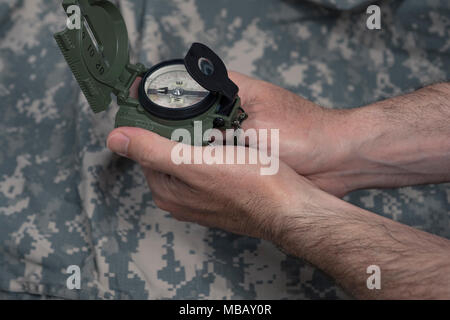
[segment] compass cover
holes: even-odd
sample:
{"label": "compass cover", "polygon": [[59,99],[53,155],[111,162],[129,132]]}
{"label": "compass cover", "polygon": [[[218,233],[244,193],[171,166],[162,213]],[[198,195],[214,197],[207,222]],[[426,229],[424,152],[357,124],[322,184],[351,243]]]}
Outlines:
{"label": "compass cover", "polygon": [[118,95],[122,93],[127,93],[130,86],[135,77],[130,69],[129,58],[129,46],[127,29],[123,18],[118,8],[109,1],[101,0],[63,0],[63,7],[68,16],[73,18],[76,13],[71,6],[77,6],[80,20],[79,28],[72,28],[68,26],[65,30],[54,35],[56,41],[84,94],[92,110],[96,113],[106,110],[111,102],[111,93]]}

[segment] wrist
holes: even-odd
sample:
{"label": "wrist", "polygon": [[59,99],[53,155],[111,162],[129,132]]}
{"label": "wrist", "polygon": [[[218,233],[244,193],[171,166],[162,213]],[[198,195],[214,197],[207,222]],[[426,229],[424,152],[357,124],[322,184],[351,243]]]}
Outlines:
{"label": "wrist", "polygon": [[[416,150],[419,137],[410,138],[411,134],[399,125],[394,125],[384,109],[376,105],[345,110],[325,110],[321,128],[321,135],[313,144],[323,146],[316,149],[320,151],[315,155],[315,163],[320,170],[308,177],[321,188],[335,195],[342,196],[349,192],[359,189],[375,187],[396,187],[419,180],[414,174],[414,168],[408,168],[409,163],[414,163],[420,160],[421,154]],[[424,146],[433,146],[433,142],[420,141]]]}
{"label": "wrist", "polygon": [[370,106],[341,111],[334,113],[331,129],[336,137],[334,151],[337,156],[333,164],[332,173],[337,184],[346,193],[359,189],[377,187],[393,187],[402,185],[411,177],[412,171],[405,168],[408,163],[417,161],[417,154],[413,152],[414,144],[419,142],[415,139],[410,139],[407,133],[402,132],[401,128],[392,125],[389,118],[385,115],[382,109],[374,106]]}
{"label": "wrist", "polygon": [[316,252],[314,243],[326,237],[325,228],[332,221],[339,221],[338,216],[345,220],[341,215],[344,212],[348,211],[349,204],[334,196],[312,185],[308,188],[305,184],[302,189],[297,189],[297,195],[295,199],[290,200],[289,207],[283,210],[282,218],[278,220],[278,228],[275,239],[270,239],[286,253],[302,258],[306,259],[311,262],[317,262],[315,258],[310,256]]}
{"label": "wrist", "polygon": [[[448,162],[450,151],[450,141],[447,134],[437,131],[432,133],[432,128],[436,127],[434,119],[415,119],[415,123],[408,123],[408,110],[406,106],[402,109],[396,106],[389,110],[382,102],[367,107],[357,108],[340,115],[342,124],[339,134],[340,144],[344,146],[345,153],[336,169],[340,181],[349,188],[349,191],[365,188],[380,187],[397,187],[414,184],[443,182],[449,180],[448,167],[442,165]],[[401,118],[395,120],[396,115]]]}
{"label": "wrist", "polygon": [[323,113],[322,120],[316,135],[311,136],[309,150],[316,150],[312,155],[311,165],[305,172],[299,172],[307,177],[322,189],[334,195],[342,196],[351,191],[355,190],[360,186],[362,177],[362,172],[366,164],[364,155],[360,155],[361,147],[371,138],[365,136],[365,130],[360,125],[359,115],[355,113],[356,109],[343,110],[327,109],[323,109]]}
{"label": "wrist", "polygon": [[[374,185],[374,179],[382,179],[383,167],[386,161],[376,157],[384,154],[387,146],[383,143],[377,143],[385,134],[384,124],[379,121],[379,117],[374,110],[363,107],[346,110],[339,110],[333,114],[331,123],[334,124],[329,127],[330,133],[335,135],[334,145],[335,160],[333,164],[332,173],[336,182],[338,182],[339,187],[344,189],[344,193]],[[391,156],[390,160],[394,160]]]}

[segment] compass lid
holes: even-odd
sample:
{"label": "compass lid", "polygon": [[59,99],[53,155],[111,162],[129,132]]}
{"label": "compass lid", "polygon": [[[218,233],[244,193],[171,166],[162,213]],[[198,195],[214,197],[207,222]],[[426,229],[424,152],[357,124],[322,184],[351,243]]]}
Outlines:
{"label": "compass lid", "polygon": [[129,89],[137,74],[144,71],[144,67],[140,64],[132,66],[129,62],[129,44],[126,24],[118,8],[108,0],[63,0],[63,7],[70,20],[74,20],[74,25],[68,25],[65,30],[54,35],[56,41],[89,103],[95,113],[106,110],[111,102],[111,93],[124,98],[128,97]]}
{"label": "compass lid", "polygon": [[236,99],[239,89],[235,83],[229,79],[227,70],[224,63],[215,52],[205,45],[200,43],[193,43],[184,60],[185,65],[188,72],[193,79],[198,82],[201,86],[210,91],[220,93],[230,101],[234,101]]}

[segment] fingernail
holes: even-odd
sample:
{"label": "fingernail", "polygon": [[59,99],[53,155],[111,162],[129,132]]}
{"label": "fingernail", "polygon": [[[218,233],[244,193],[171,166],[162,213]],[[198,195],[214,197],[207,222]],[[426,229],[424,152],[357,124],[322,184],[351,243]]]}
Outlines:
{"label": "fingernail", "polygon": [[128,137],[121,133],[114,133],[108,140],[107,145],[110,150],[120,155],[121,156],[126,157],[130,140]]}

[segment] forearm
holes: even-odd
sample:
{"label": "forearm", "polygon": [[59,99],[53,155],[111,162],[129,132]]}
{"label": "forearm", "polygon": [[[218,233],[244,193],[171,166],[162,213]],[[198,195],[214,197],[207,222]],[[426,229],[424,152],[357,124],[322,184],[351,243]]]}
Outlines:
{"label": "forearm", "polygon": [[[334,278],[346,289],[357,298],[402,299],[431,299],[450,298],[450,241],[409,227],[361,209],[318,190],[313,201],[287,216],[278,244],[289,253],[305,259],[323,270]],[[377,265],[381,271],[381,290],[368,290],[366,282],[370,274],[366,274],[367,266]]]}
{"label": "forearm", "polygon": [[356,189],[374,187],[394,187],[417,184],[430,183],[438,183],[450,181],[450,83],[445,83],[427,87],[406,95],[379,102],[369,106],[344,112],[337,118],[340,123],[340,135],[343,147],[347,154],[337,171],[340,178],[352,190]]}

